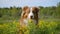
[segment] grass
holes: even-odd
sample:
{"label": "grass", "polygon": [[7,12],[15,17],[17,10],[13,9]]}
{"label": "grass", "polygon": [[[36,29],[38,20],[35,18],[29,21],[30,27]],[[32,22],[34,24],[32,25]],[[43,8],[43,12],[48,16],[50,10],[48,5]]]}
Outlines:
{"label": "grass", "polygon": [[51,21],[39,20],[39,24],[37,25],[35,25],[32,21],[32,24],[30,20],[29,22],[29,26],[24,28],[20,29],[20,26],[19,22],[14,20],[15,21],[7,23],[3,23],[1,24],[0,22],[0,34],[20,34],[20,30],[21,30],[21,33],[26,34],[60,34],[60,21]]}

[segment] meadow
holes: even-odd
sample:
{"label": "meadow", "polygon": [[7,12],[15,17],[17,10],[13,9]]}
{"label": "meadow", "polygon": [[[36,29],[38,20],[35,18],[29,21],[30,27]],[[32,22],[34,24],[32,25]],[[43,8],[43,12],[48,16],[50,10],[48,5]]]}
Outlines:
{"label": "meadow", "polygon": [[19,29],[21,28],[20,27],[19,21],[14,20],[14,21],[7,23],[9,22],[5,23],[0,23],[0,34],[20,34],[20,31],[24,34],[60,34],[60,21],[54,20],[49,21],[45,20],[39,20],[39,24],[37,25],[36,26],[33,22],[32,23],[30,19],[29,24],[29,26],[24,28]]}

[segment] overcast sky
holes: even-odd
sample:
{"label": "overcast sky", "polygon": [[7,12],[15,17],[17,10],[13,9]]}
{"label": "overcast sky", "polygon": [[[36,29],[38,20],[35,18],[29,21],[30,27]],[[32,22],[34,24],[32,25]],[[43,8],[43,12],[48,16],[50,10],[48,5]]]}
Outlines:
{"label": "overcast sky", "polygon": [[56,6],[59,1],[60,3],[60,0],[0,0],[0,7],[7,7],[14,6],[18,7],[25,6],[45,6],[43,7],[50,6]]}

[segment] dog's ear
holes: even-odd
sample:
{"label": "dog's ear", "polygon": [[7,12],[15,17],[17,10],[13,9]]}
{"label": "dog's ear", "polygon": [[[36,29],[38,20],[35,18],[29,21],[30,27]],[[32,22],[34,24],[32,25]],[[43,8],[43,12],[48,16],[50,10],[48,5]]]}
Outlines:
{"label": "dog's ear", "polygon": [[22,6],[22,11],[26,11],[29,7],[28,6],[24,6],[23,8]]}
{"label": "dog's ear", "polygon": [[34,11],[39,12],[40,8],[38,7],[33,7],[33,9]]}
{"label": "dog's ear", "polygon": [[22,12],[21,17],[23,17],[27,11],[28,8],[29,10],[29,7],[28,6],[24,6],[23,8],[22,6]]}

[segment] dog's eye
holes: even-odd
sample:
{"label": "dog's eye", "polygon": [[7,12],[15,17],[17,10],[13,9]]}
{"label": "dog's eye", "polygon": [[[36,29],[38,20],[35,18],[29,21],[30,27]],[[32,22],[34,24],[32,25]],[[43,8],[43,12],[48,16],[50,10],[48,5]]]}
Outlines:
{"label": "dog's eye", "polygon": [[34,13],[36,13],[36,11],[31,11]]}
{"label": "dog's eye", "polygon": [[25,15],[25,13],[22,14]]}
{"label": "dog's eye", "polygon": [[30,12],[31,11],[27,12],[30,13]]}
{"label": "dog's eye", "polygon": [[33,11],[32,11],[33,13],[35,12]]}

